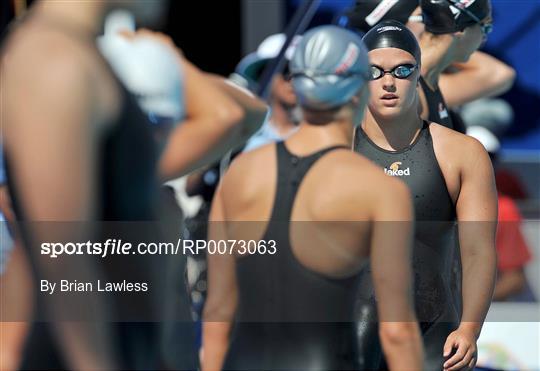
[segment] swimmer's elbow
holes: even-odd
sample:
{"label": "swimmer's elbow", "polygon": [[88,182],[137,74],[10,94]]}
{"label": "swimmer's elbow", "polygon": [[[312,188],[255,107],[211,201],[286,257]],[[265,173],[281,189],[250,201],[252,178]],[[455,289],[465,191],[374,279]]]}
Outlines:
{"label": "swimmer's elbow", "polygon": [[246,112],[242,109],[240,105],[236,104],[234,101],[226,105],[223,105],[215,110],[214,117],[214,122],[215,122],[222,127],[229,129],[233,129],[241,125],[246,116]]}
{"label": "swimmer's elbow", "polygon": [[508,91],[513,85],[515,81],[516,77],[516,73],[515,69],[505,64],[502,64],[498,73],[494,75],[498,77],[498,86],[499,88],[497,92],[498,94],[502,94]]}
{"label": "swimmer's elbow", "polygon": [[230,109],[226,112],[223,112],[220,118],[221,124],[228,132],[236,133],[239,142],[245,142],[260,129],[266,118],[268,111],[267,106],[247,107],[243,107],[240,105],[235,105],[236,108]]}
{"label": "swimmer's elbow", "polygon": [[252,109],[241,110],[241,113],[234,116],[229,117],[229,121],[225,123],[227,132],[234,138],[235,143],[233,147],[237,147],[242,145],[260,129],[266,118],[266,109],[262,110]]}
{"label": "swimmer's elbow", "polygon": [[226,298],[212,298],[211,293],[208,297],[203,310],[203,320],[209,322],[228,322],[232,321],[235,315],[236,311],[236,295],[232,294]]}
{"label": "swimmer's elbow", "polygon": [[206,304],[203,310],[203,320],[207,322],[226,322],[230,320],[233,316],[234,312],[230,311],[226,307],[222,307]]}
{"label": "swimmer's elbow", "polygon": [[250,109],[249,113],[246,117],[245,121],[243,125],[243,136],[245,140],[249,139],[251,136],[257,132],[265,121],[267,117],[269,110],[266,106],[261,106],[251,109]]}
{"label": "swimmer's elbow", "polygon": [[509,90],[513,85],[515,81],[516,77],[516,73],[515,69],[508,65],[500,61],[499,60],[497,64],[490,73],[486,74],[486,81],[484,82],[485,86],[489,88],[489,93],[485,96],[497,96],[503,94]]}
{"label": "swimmer's elbow", "polygon": [[266,117],[268,110],[267,105],[261,100],[248,91],[222,79],[214,79],[226,94],[235,104],[235,110],[228,115],[226,125],[240,135],[240,139],[246,140],[261,127]]}

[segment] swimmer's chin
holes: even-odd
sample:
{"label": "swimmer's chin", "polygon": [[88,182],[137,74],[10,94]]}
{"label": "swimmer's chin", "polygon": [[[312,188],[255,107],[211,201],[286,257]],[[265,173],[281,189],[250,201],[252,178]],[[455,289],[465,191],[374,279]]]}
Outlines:
{"label": "swimmer's chin", "polygon": [[396,105],[397,106],[382,106],[375,111],[371,111],[373,115],[373,116],[386,121],[393,120],[397,118],[401,115],[403,114],[403,112],[402,108]]}

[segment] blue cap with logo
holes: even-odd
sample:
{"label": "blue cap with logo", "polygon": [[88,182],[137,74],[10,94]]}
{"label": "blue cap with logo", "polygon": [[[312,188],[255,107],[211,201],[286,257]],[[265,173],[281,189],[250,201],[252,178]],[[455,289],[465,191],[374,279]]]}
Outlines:
{"label": "blue cap with logo", "polygon": [[301,106],[313,110],[326,110],[336,108],[349,102],[358,92],[368,80],[369,62],[366,49],[359,35],[351,31],[332,25],[326,25],[311,29],[304,36],[294,53],[289,65],[294,90]]}

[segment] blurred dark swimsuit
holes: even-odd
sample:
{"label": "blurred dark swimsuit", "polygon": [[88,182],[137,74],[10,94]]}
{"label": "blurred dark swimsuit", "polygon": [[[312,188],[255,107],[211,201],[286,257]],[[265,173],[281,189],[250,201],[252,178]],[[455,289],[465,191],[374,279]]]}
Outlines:
{"label": "blurred dark swimsuit", "polygon": [[[162,352],[169,352],[159,323],[164,317],[163,301],[174,301],[176,315],[186,320],[182,324],[175,323],[177,331],[180,326],[184,332],[178,336],[168,335],[168,340],[175,338],[174,361],[179,369],[197,369],[197,352],[195,348],[195,335],[193,326],[190,322],[190,302],[186,287],[183,283],[186,263],[185,258],[180,253],[179,258],[164,257],[150,258],[144,255],[135,254],[128,257],[115,258],[111,256],[98,262],[103,269],[104,278],[109,281],[119,281],[131,275],[140,282],[148,282],[149,290],[134,303],[127,297],[115,296],[112,303],[118,321],[130,321],[125,313],[129,312],[129,306],[136,306],[135,313],[144,313],[142,322],[118,322],[110,324],[114,338],[115,353],[122,369],[159,369],[168,357]],[[116,77],[105,60],[101,56],[94,41],[63,26],[48,22],[49,29],[55,29],[63,34],[77,38],[77,42],[87,45],[106,66],[119,87],[121,107],[118,114],[103,136],[97,151],[98,155],[96,184],[99,198],[95,207],[98,213],[94,221],[119,221],[126,222],[157,221],[156,205],[162,200],[156,174],[158,154],[147,117],[141,110],[136,100]],[[36,322],[31,326],[21,369],[67,369],[48,325],[44,322]],[[14,210],[21,225],[21,234],[33,271],[39,273],[39,267],[36,263],[39,256],[30,249],[35,243],[29,229],[25,227],[25,222],[29,222],[18,192],[14,171],[6,153],[6,169],[9,188]],[[174,293],[164,280],[168,277],[164,273],[166,264],[170,268],[173,262],[178,284]],[[99,224],[98,239],[118,238],[115,230],[107,232],[109,224]],[[148,223],[149,227],[143,233],[152,233],[151,238],[157,241],[163,236],[161,228],[157,228],[155,223]],[[37,295],[37,314],[46,312],[40,295]],[[131,226],[126,233],[133,235],[136,227]],[[183,349],[179,353],[178,346]]]}
{"label": "blurred dark swimsuit", "polygon": [[426,82],[423,77],[420,77],[419,82],[425,96],[428,108],[428,121],[437,123],[454,130],[464,133],[465,127],[462,121],[455,117],[455,115],[447,106],[439,87],[437,86],[435,90],[431,89]]}
{"label": "blurred dark swimsuit", "polygon": [[[414,294],[416,313],[424,340],[426,361],[425,370],[441,370],[444,361],[442,356],[444,343],[448,334],[457,328],[459,317],[450,289],[452,253],[456,247],[455,224],[455,208],[447,189],[443,175],[436,158],[428,123],[424,122],[422,129],[411,145],[399,151],[389,151],[376,146],[367,136],[361,128],[356,129],[355,150],[383,168],[387,174],[398,177],[406,183],[409,188],[414,203],[416,224],[413,250]],[[386,369],[378,338],[378,328],[374,293],[369,270],[366,270],[362,278],[357,311],[361,364],[364,369]]]}
{"label": "blurred dark swimsuit", "polygon": [[236,267],[239,290],[239,300],[231,342],[224,369],[231,370],[247,369],[276,370],[350,370],[359,368],[355,333],[354,310],[359,274],[343,279],[329,278],[306,267],[296,258],[291,247],[289,232],[292,209],[298,189],[305,175],[316,161],[330,151],[340,147],[327,148],[306,157],[298,157],[290,153],[281,141],[276,144],[278,176],[272,215],[262,240],[276,240],[277,253],[273,255],[250,255],[238,258]]}

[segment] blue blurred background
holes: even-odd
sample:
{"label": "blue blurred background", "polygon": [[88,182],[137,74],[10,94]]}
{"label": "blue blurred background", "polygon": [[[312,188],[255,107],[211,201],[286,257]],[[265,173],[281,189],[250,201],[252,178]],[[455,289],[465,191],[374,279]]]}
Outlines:
{"label": "blue blurred background", "polygon": [[[540,0],[492,0],[493,10],[494,29],[485,45],[481,49],[512,66],[517,71],[517,78],[515,84],[511,90],[501,97],[509,102],[514,110],[514,121],[502,139],[502,145],[503,153],[513,157],[527,157],[529,161],[535,158],[540,161]],[[339,14],[354,4],[354,0],[322,0],[317,13],[309,27],[330,22]],[[289,20],[302,0],[288,0],[285,19]]]}

